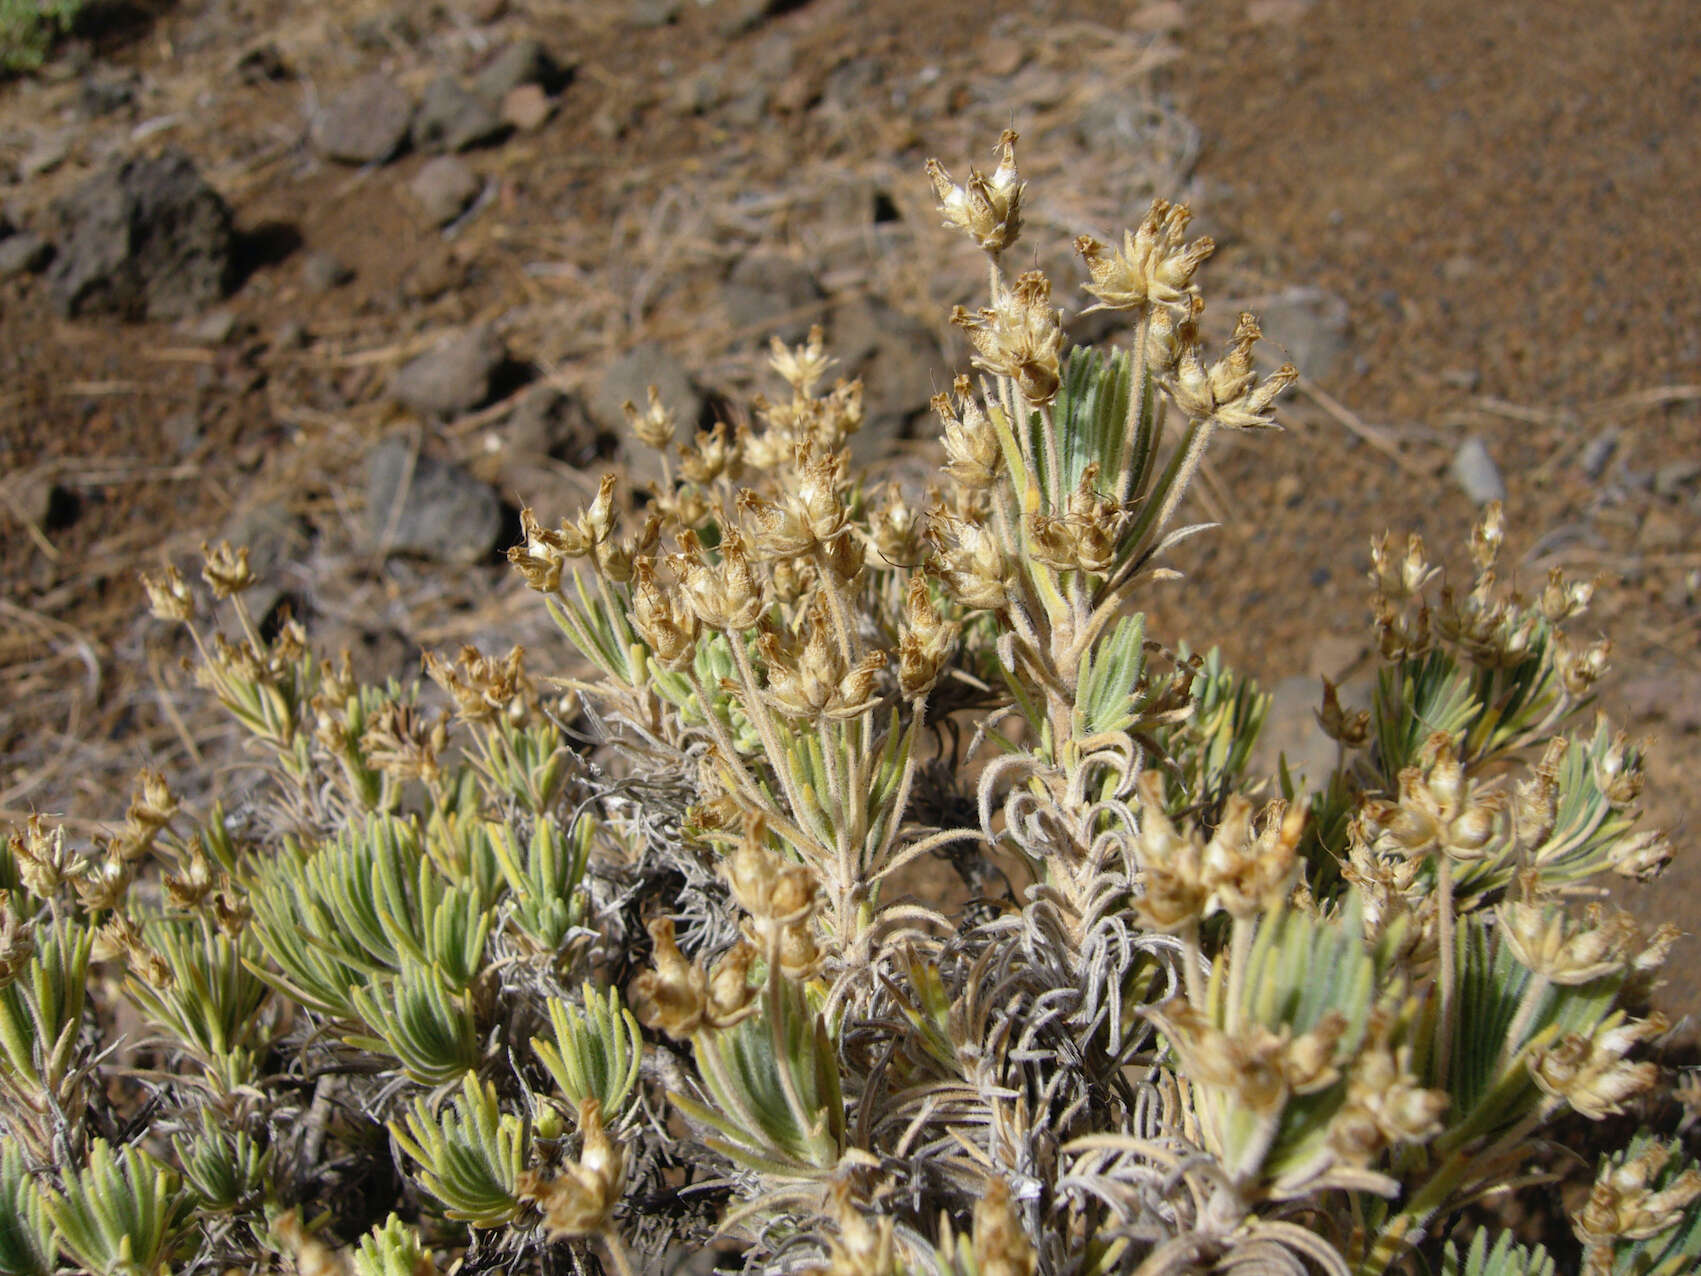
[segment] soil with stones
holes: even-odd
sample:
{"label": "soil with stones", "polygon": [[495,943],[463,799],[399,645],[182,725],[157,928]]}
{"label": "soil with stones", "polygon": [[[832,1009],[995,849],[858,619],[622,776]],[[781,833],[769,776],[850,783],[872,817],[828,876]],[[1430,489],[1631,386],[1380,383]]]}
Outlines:
{"label": "soil with stones", "polygon": [[[0,819],[56,811],[80,826],[121,814],[128,777],[143,763],[199,777],[191,797],[218,792],[232,740],[185,684],[178,637],[141,616],[135,575],[224,535],[253,545],[269,608],[291,607],[324,647],[353,646],[368,677],[409,672],[419,647],[528,640],[542,669],[559,643],[498,558],[522,502],[553,518],[577,505],[618,453],[619,404],[651,384],[694,419],[763,388],[762,342],[825,322],[843,370],[868,380],[868,455],[926,467],[926,401],[965,361],[944,316],[981,286],[974,252],[938,228],[921,161],[985,165],[1000,128],[1017,127],[1033,208],[1021,251],[1072,289],[1071,236],[1114,237],[1156,195],[1187,198],[1221,247],[1204,280],[1217,322],[1249,308],[1307,377],[1278,435],[1229,440],[1196,490],[1197,513],[1223,525],[1179,556],[1190,578],[1152,603],[1164,639],[1212,642],[1278,692],[1277,744],[1301,757],[1318,675],[1364,677],[1366,547],[1373,532],[1417,530],[1456,563],[1477,502],[1504,493],[1520,581],[1557,566],[1604,579],[1592,616],[1617,647],[1602,702],[1625,727],[1651,734],[1650,817],[1674,828],[1680,858],[1657,893],[1626,892],[1635,909],[1692,927],[1700,905],[1701,746],[1701,232],[1701,29],[1687,0],[1148,0],[1147,4],[882,0],[447,0],[440,4],[186,0],[129,7],[127,26],[86,32],[37,77],[0,87]],[[1665,1002],[1701,1009],[1701,986],[1680,954]]]}

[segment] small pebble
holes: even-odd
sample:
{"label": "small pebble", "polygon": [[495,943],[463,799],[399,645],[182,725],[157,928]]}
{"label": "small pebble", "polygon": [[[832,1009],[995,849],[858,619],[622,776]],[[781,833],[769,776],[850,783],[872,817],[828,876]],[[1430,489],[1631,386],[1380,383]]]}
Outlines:
{"label": "small pebble", "polygon": [[312,293],[319,294],[328,293],[353,279],[354,272],[334,255],[327,252],[313,252],[303,262],[301,268],[301,282],[303,287]]}
{"label": "small pebble", "polygon": [[500,112],[502,121],[522,132],[533,132],[546,124],[554,112],[554,106],[541,86],[536,84],[525,84],[512,89],[503,99]]}
{"label": "small pebble", "polygon": [[40,235],[29,231],[24,231],[0,240],[0,282],[25,273],[38,273],[46,267],[51,260],[54,252],[53,245]]}
{"label": "small pebble", "polygon": [[1601,478],[1618,447],[1619,439],[1617,430],[1608,430],[1599,434],[1587,444],[1580,455],[1579,462],[1585,476],[1592,481]]}
{"label": "small pebble", "polygon": [[1491,501],[1505,500],[1506,488],[1499,469],[1481,439],[1473,436],[1465,441],[1456,452],[1452,465],[1452,475],[1467,495],[1475,504],[1484,505]]}
{"label": "small pebble", "polygon": [[450,156],[435,158],[424,165],[410,185],[410,191],[433,225],[444,225],[455,220],[474,202],[483,186],[479,178],[464,162]]}

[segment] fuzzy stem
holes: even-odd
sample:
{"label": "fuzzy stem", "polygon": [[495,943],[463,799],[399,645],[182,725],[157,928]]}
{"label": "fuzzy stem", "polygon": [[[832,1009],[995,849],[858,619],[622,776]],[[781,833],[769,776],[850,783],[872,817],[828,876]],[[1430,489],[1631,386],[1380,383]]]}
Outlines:
{"label": "fuzzy stem", "polygon": [[612,1226],[605,1226],[599,1234],[618,1276],[636,1276],[636,1270],[616,1232]]}
{"label": "fuzzy stem", "polygon": [[1436,879],[1437,907],[1437,936],[1439,948],[1440,1018],[1440,1040],[1447,1044],[1436,1063],[1436,1088],[1445,1089],[1449,1074],[1456,1013],[1454,926],[1451,861],[1444,850],[1440,853]]}

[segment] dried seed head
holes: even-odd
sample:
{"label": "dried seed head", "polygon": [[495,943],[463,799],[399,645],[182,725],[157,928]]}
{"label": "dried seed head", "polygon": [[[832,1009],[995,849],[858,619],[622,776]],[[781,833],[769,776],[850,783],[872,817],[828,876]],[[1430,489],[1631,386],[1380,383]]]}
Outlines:
{"label": "dried seed head", "polygon": [[631,989],[632,1012],[644,1026],[661,1031],[677,1040],[686,1040],[702,1027],[708,1003],[708,978],[701,969],[686,959],[677,947],[673,921],[665,917],[652,920],[646,925],[653,942],[654,969],[642,972],[634,979]]}
{"label": "dried seed head", "polygon": [[1537,1086],[1552,1098],[1564,1101],[1585,1117],[1596,1120],[1621,1112],[1625,1102],[1652,1087],[1658,1078],[1658,1066],[1652,1062],[1628,1063],[1624,1056],[1638,1043],[1661,1035],[1668,1025],[1657,1015],[1645,1021],[1625,1021],[1622,1014],[1615,1014],[1589,1034],[1571,1033],[1550,1047],[1536,1048],[1527,1062]]}
{"label": "dried seed head", "polygon": [[1228,355],[1206,369],[1195,345],[1184,348],[1166,385],[1179,408],[1193,420],[1211,420],[1223,427],[1241,429],[1274,427],[1273,406],[1274,399],[1297,379],[1299,373],[1290,365],[1284,365],[1259,383],[1254,366],[1253,348],[1262,334],[1253,315],[1241,313]]}
{"label": "dried seed head", "polygon": [[885,655],[873,652],[854,666],[846,665],[825,597],[818,592],[806,612],[801,643],[788,643],[771,630],[757,640],[767,667],[767,700],[783,713],[805,721],[851,718],[867,709],[873,701],[875,680],[885,665]]}
{"label": "dried seed head", "polygon": [[145,769],[138,773],[135,790],[126,814],[126,827],[121,833],[118,845],[126,858],[138,858],[150,848],[156,835],[168,826],[179,810],[179,803],[162,774],[156,771]]}
{"label": "dried seed head", "polygon": [[1208,236],[1187,244],[1183,236],[1192,214],[1185,205],[1172,205],[1161,199],[1154,202],[1137,231],[1125,231],[1122,252],[1108,257],[1106,247],[1088,236],[1077,238],[1074,246],[1087,265],[1091,281],[1084,289],[1098,300],[1086,313],[1102,310],[1138,310],[1149,305],[1170,306],[1187,304],[1193,291],[1193,278],[1199,266],[1214,250],[1215,244]]}
{"label": "dried seed head", "polygon": [[678,452],[683,477],[693,483],[706,487],[722,476],[736,481],[742,469],[740,445],[736,437],[729,437],[725,422],[717,421],[709,431],[698,431],[692,446],[679,445]]}
{"label": "dried seed head", "polygon": [[24,834],[12,833],[8,840],[8,848],[17,867],[19,877],[26,890],[37,899],[45,901],[52,897],[61,884],[80,875],[83,870],[83,860],[67,846],[63,826],[47,826],[39,815],[31,815],[27,821]]}
{"label": "dried seed head", "polygon": [[0,890],[0,991],[10,986],[34,955],[35,946],[32,926],[16,911],[10,891]]}
{"label": "dried seed head", "polygon": [[[1643,956],[1642,932],[1633,917],[1620,909],[1609,912],[1598,904],[1590,905],[1580,920],[1571,916],[1562,908],[1536,899],[1527,890],[1525,899],[1504,901],[1497,910],[1502,939],[1525,967],[1561,986],[1578,986],[1629,968]],[[1649,954],[1654,958],[1663,957],[1664,946],[1656,940],[1658,951]]]}
{"label": "dried seed head", "polygon": [[1176,828],[1164,809],[1163,778],[1154,770],[1146,770],[1139,778],[1139,832],[1135,847],[1141,893],[1134,902],[1135,911],[1144,927],[1169,934],[1193,927],[1203,917],[1211,890],[1205,878],[1203,840],[1196,835],[1185,835]]}
{"label": "dried seed head", "polygon": [[179,623],[188,621],[194,614],[194,600],[191,590],[175,566],[168,565],[161,579],[142,572],[140,580],[148,597],[150,612],[157,619]]}
{"label": "dried seed head", "polygon": [[179,866],[177,873],[163,875],[162,886],[167,898],[174,908],[187,911],[198,907],[216,885],[213,866],[196,842],[191,845],[189,853]]}
{"label": "dried seed head", "polygon": [[453,666],[432,651],[424,654],[422,664],[429,677],[448,693],[455,702],[457,719],[471,725],[487,725],[512,718],[514,706],[524,708],[534,699],[534,688],[523,671],[524,649],[516,645],[500,660],[484,655],[473,646],[463,646]]}
{"label": "dried seed head", "polygon": [[994,425],[973,394],[969,377],[960,374],[954,381],[953,390],[957,399],[957,407],[953,409],[950,396],[942,393],[933,397],[930,404],[944,425],[943,440],[948,462],[945,468],[957,483],[969,489],[989,489],[997,480],[1002,460],[1001,449]]}
{"label": "dried seed head", "polygon": [[1104,575],[1115,565],[1123,533],[1132,518],[1132,510],[1097,493],[1095,486],[1099,471],[1096,461],[1085,466],[1078,486],[1069,496],[1066,511],[1060,518],[1033,511],[1024,519],[1033,558],[1058,570],[1076,570]]}
{"label": "dried seed head", "polygon": [[972,316],[960,306],[954,310],[950,321],[963,328],[976,353],[975,366],[1011,381],[1030,404],[1047,404],[1056,396],[1061,382],[1061,352],[1063,340],[1061,312],[1050,305],[1050,281],[1038,271],[1021,274],[1013,287],[1001,293],[992,308],[984,308]]}
{"label": "dried seed head", "polygon": [[537,592],[550,593],[559,589],[566,556],[560,536],[539,525],[532,509],[525,506],[520,513],[522,530],[525,540],[507,551],[507,559],[522,575],[529,587]]}
{"label": "dried seed head", "polygon": [[750,943],[741,941],[725,953],[709,976],[707,989],[708,1001],[704,1014],[705,1023],[718,1029],[728,1028],[758,1012],[757,989],[751,986],[750,975],[759,953]]}
{"label": "dried seed head", "polygon": [[249,551],[246,547],[235,549],[226,541],[221,541],[216,548],[211,548],[203,541],[200,548],[204,561],[202,577],[212,590],[215,598],[222,600],[243,592],[256,582],[249,565]]}
{"label": "dried seed head", "polygon": [[1411,1047],[1392,1048],[1387,1042],[1389,1024],[1387,1015],[1374,1014],[1366,1043],[1352,1064],[1345,1104],[1330,1123],[1329,1140],[1332,1148],[1347,1164],[1370,1166],[1392,1145],[1424,1143],[1442,1130],[1442,1118],[1450,1102],[1447,1092],[1423,1088],[1411,1067]]}
{"label": "dried seed head", "polygon": [[1341,707],[1335,683],[1324,677],[1322,706],[1317,713],[1317,719],[1325,734],[1349,749],[1361,747],[1368,737],[1370,712],[1361,710],[1349,714]]}
{"label": "dried seed head", "polygon": [[429,718],[412,706],[387,701],[371,717],[359,743],[367,764],[401,780],[416,780],[434,786],[442,776],[442,757],[450,743],[445,717]]}
{"label": "dried seed head", "polygon": [[1473,529],[1471,540],[1471,554],[1479,572],[1489,572],[1493,566],[1504,540],[1504,524],[1502,504],[1498,501],[1491,501],[1485,506],[1481,520]]}
{"label": "dried seed head", "polygon": [[1622,876],[1646,881],[1658,876],[1670,861],[1673,853],[1669,838],[1662,832],[1650,830],[1626,835],[1617,840],[1608,853],[1608,861],[1614,871]]}
{"label": "dried seed head", "polygon": [[939,575],[954,600],[968,610],[996,610],[1006,605],[1014,575],[999,537],[987,525],[935,511],[931,517],[936,537],[944,542],[939,561]]}
{"label": "dried seed head", "polygon": [[1026,184],[1019,180],[1013,146],[1019,139],[1015,131],[1005,130],[999,141],[1000,163],[990,179],[973,168],[966,184],[957,186],[937,159],[929,159],[926,168],[940,201],[939,210],[946,218],[944,225],[962,230],[980,247],[995,257],[1016,241],[1021,228],[1021,203]]}
{"label": "dried seed head", "polygon": [[609,1139],[602,1121],[599,1101],[588,1098],[579,1104],[578,1117],[583,1146],[578,1160],[566,1160],[559,1175],[546,1180],[539,1171],[527,1170],[520,1174],[515,1193],[523,1200],[534,1201],[542,1212],[544,1229],[552,1240],[596,1235],[604,1230],[623,1190],[624,1155],[620,1146]]}
{"label": "dried seed head", "polygon": [[1652,1239],[1678,1225],[1688,1207],[1701,1196],[1701,1170],[1690,1166],[1656,1191],[1652,1186],[1672,1157],[1672,1148],[1652,1140],[1640,1153],[1617,1164],[1607,1162],[1593,1186],[1586,1204],[1573,1217],[1573,1228],[1580,1241],[1587,1245],[1611,1245],[1618,1241]]}
{"label": "dried seed head", "polygon": [[900,629],[898,652],[899,662],[899,686],[904,698],[914,700],[931,691],[949,659],[956,642],[959,627],[954,623],[946,623],[934,604],[925,575],[918,573],[910,578],[904,623]]}
{"label": "dried seed head", "polygon": [[1555,667],[1568,694],[1579,699],[1588,695],[1595,684],[1607,672],[1611,646],[1610,641],[1604,639],[1582,648],[1577,647],[1564,634],[1555,634],[1552,639]]}
{"label": "dried seed head", "polygon": [[844,493],[848,476],[848,461],[843,454],[821,455],[806,451],[801,456],[795,488],[782,494],[776,503],[747,490],[739,493],[739,505],[755,515],[758,525],[756,544],[762,555],[776,559],[804,556],[845,533],[848,523],[848,509]]}
{"label": "dried seed head", "polygon": [[677,672],[689,668],[694,658],[699,627],[698,615],[672,591],[666,591],[656,582],[653,560],[646,555],[635,560],[636,583],[631,619],[634,627],[665,669]]}
{"label": "dried seed head", "polygon": [[811,397],[817,384],[835,361],[827,356],[822,327],[818,324],[811,326],[806,343],[790,348],[777,337],[771,338],[770,366],[791,388],[796,396],[803,398]]}
{"label": "dried seed head", "polygon": [[973,1213],[972,1250],[975,1265],[973,1270],[981,1276],[1032,1276],[1037,1267],[1037,1253],[1022,1227],[1004,1178],[995,1176],[987,1179],[984,1191],[976,1202]]}
{"label": "dried seed head", "polygon": [[813,873],[802,864],[788,862],[764,844],[766,825],[758,819],[739,847],[726,861],[728,883],[737,902],[764,931],[793,924],[810,916],[816,907],[819,885]]}
{"label": "dried seed head", "polygon": [[658,450],[665,450],[674,440],[676,425],[674,415],[662,401],[657,385],[649,385],[647,389],[647,407],[642,413],[630,400],[621,405],[633,435],[641,442]]}
{"label": "dried seed head", "polygon": [[87,912],[102,912],[117,909],[123,901],[133,877],[132,865],[120,857],[110,853],[97,864],[87,864],[84,869],[72,882],[79,901]]}
{"label": "dried seed head", "polygon": [[1539,600],[1539,609],[1550,624],[1558,624],[1584,612],[1592,599],[1595,587],[1594,582],[1568,581],[1558,567],[1551,569]]}
{"label": "dried seed head", "polygon": [[1628,806],[1640,796],[1644,784],[1643,763],[1643,750],[1631,744],[1627,735],[1621,731],[1615,733],[1607,748],[1594,764],[1593,777],[1596,785],[1613,805],[1620,808]]}
{"label": "dried seed head", "polygon": [[1202,852],[1202,881],[1208,892],[1204,908],[1205,916],[1222,909],[1235,918],[1248,919],[1283,905],[1300,875],[1296,851],[1306,820],[1305,808],[1274,801],[1264,814],[1262,832],[1252,834],[1250,803],[1238,794],[1230,796],[1222,820]]}
{"label": "dried seed head", "polygon": [[745,540],[737,528],[729,528],[720,549],[720,563],[707,564],[696,533],[686,529],[679,537],[681,552],[670,559],[670,564],[680,581],[679,591],[703,627],[716,630],[741,631],[754,626],[766,608],[764,593],[751,565]]}
{"label": "dried seed head", "polygon": [[1505,805],[1503,794],[1489,792],[1466,776],[1451,736],[1439,731],[1426,740],[1418,765],[1401,771],[1398,801],[1367,803],[1365,817],[1382,832],[1377,848],[1413,857],[1439,852],[1459,861],[1480,858],[1495,831],[1496,818]]}
{"label": "dried seed head", "polygon": [[871,514],[869,522],[869,539],[876,553],[890,566],[913,566],[921,557],[921,525],[918,512],[905,501],[901,489],[895,484],[888,484],[884,498]]}

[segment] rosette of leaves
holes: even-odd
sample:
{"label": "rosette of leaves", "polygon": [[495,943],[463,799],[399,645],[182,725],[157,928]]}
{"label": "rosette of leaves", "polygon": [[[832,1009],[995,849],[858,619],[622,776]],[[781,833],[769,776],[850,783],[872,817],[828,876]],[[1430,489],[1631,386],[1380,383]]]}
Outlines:
{"label": "rosette of leaves", "polygon": [[198,1209],[216,1213],[231,1213],[251,1207],[267,1188],[273,1158],[271,1148],[265,1148],[246,1130],[234,1127],[228,1119],[207,1108],[201,1108],[195,1129],[172,1140],[185,1185],[196,1195]]}
{"label": "rosette of leaves", "polygon": [[805,990],[775,971],[767,977],[760,1011],[726,1028],[703,1027],[692,1037],[693,1055],[709,1103],[674,1093],[669,1097],[688,1116],[715,1131],[707,1144],[744,1168],[785,1178],[818,1177],[838,1165],[846,1144],[845,1113],[835,1046],[819,1013],[810,1004]]}
{"label": "rosette of leaves", "polygon": [[430,1253],[423,1245],[417,1231],[392,1213],[383,1224],[362,1237],[352,1254],[351,1260],[356,1276],[429,1276],[438,1269]]}
{"label": "rosette of leaves", "polygon": [[441,1203],[447,1217],[484,1229],[500,1227],[514,1219],[523,1207],[516,1190],[530,1154],[530,1122],[500,1109],[494,1085],[480,1082],[470,1070],[463,1076],[460,1092],[444,1111],[436,1113],[425,1099],[417,1099],[402,1121],[392,1121],[388,1127],[397,1144],[416,1162],[418,1183]]}
{"label": "rosette of leaves", "polygon": [[617,989],[609,988],[605,996],[586,980],[577,1005],[552,997],[548,1004],[554,1039],[532,1038],[532,1049],[549,1073],[570,1110],[576,1113],[586,1100],[596,1100],[610,1127],[618,1127],[624,1120],[638,1080],[643,1048],[642,1032],[636,1018],[623,1006]]}
{"label": "rosette of leaves", "polygon": [[562,950],[572,932],[583,924],[587,897],[581,888],[597,826],[595,818],[581,817],[563,831],[551,818],[535,819],[528,837],[522,838],[512,823],[492,820],[487,833],[508,888],[508,905],[512,922],[540,953],[555,953]]}
{"label": "rosette of leaves", "polygon": [[7,1101],[6,1123],[11,1134],[27,1141],[33,1155],[48,1161],[56,1155],[55,1133],[61,1120],[77,1118],[81,1109],[75,1098],[79,1077],[77,1043],[87,1003],[89,966],[94,940],[93,927],[67,917],[36,927],[33,954],[16,979],[0,990],[0,1092]]}
{"label": "rosette of leaves", "polygon": [[115,1155],[105,1139],[93,1140],[85,1167],[65,1172],[62,1189],[44,1193],[44,1208],[51,1219],[59,1246],[81,1267],[104,1276],[133,1276],[139,1272],[156,1272],[169,1263],[191,1238],[192,1198],[182,1191],[177,1176],[138,1147],[126,1146]]}
{"label": "rosette of leaves", "polygon": [[0,1147],[0,1276],[50,1276],[55,1269],[55,1248],[52,1223],[44,1207],[41,1193],[25,1164],[24,1150],[18,1143],[9,1141]]}
{"label": "rosette of leaves", "polygon": [[203,1067],[211,1085],[228,1092],[252,1081],[257,1054],[264,1046],[265,1025],[259,1011],[271,989],[251,969],[258,958],[258,946],[247,931],[235,940],[217,929],[205,913],[189,918],[152,918],[140,927],[145,945],[162,959],[168,977],[159,987],[132,972],[126,981],[126,992],[133,1004],[152,1022],[166,1029]]}
{"label": "rosette of leaves", "polygon": [[1476,1231],[1463,1255],[1451,1241],[1446,1245],[1441,1268],[1442,1276],[1557,1276],[1558,1268],[1553,1258],[1539,1245],[1528,1247],[1518,1244],[1510,1232],[1499,1233],[1490,1246],[1490,1232],[1486,1228]]}
{"label": "rosette of leaves", "polygon": [[355,1013],[368,1031],[344,1037],[350,1045],[393,1057],[412,1080],[427,1086],[442,1085],[477,1067],[481,1059],[477,1025],[470,991],[456,988],[440,969],[404,958],[399,973],[352,990],[350,999]]}

